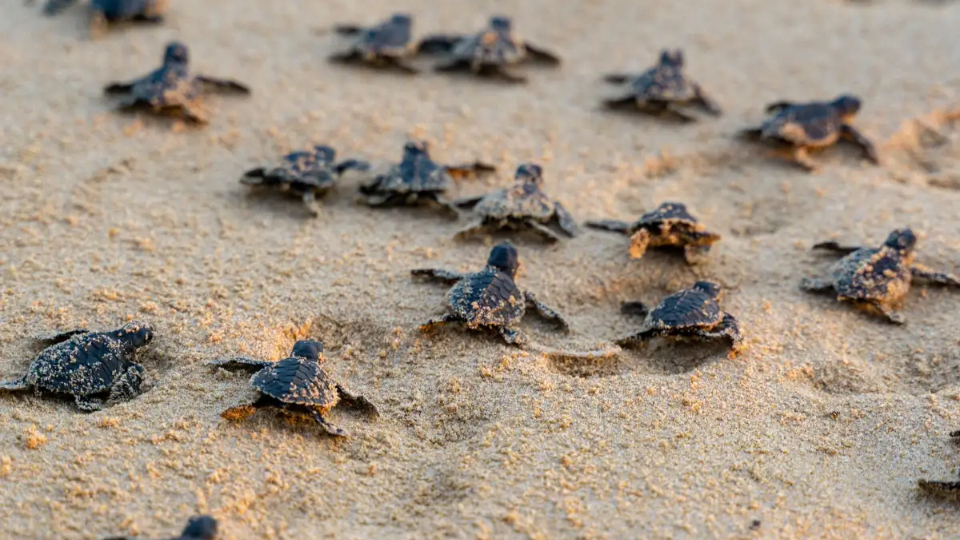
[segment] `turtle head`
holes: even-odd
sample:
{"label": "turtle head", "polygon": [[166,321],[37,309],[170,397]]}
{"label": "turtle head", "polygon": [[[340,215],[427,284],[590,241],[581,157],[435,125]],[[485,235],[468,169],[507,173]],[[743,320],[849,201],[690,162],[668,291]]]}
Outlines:
{"label": "turtle head", "polygon": [[166,48],[163,62],[165,66],[176,65],[187,65],[189,61],[189,52],[187,46],[179,42],[171,42]]}
{"label": "turtle head", "polygon": [[318,145],[314,147],[314,151],[316,158],[320,161],[327,162],[329,163],[335,161],[336,155],[336,151],[332,147],[324,145]]}
{"label": "turtle head", "polygon": [[665,67],[682,67],[684,64],[684,58],[682,50],[678,49],[673,50],[663,49],[661,52],[659,62],[660,66]]}
{"label": "turtle head", "polygon": [[429,150],[427,141],[417,140],[411,140],[404,145],[403,154],[404,160],[411,160],[421,156],[428,155]]}
{"label": "turtle head", "polygon": [[510,18],[501,15],[497,15],[490,18],[489,23],[490,28],[496,31],[501,32],[510,32],[512,28],[512,22]]}
{"label": "turtle head", "polygon": [[899,229],[892,231],[883,245],[905,254],[911,253],[914,249],[917,241],[915,234],[908,228]]}
{"label": "turtle head", "polygon": [[403,13],[394,13],[391,17],[389,21],[391,25],[406,27],[408,28],[412,26],[412,18],[409,14]]}
{"label": "turtle head", "polygon": [[147,324],[135,321],[125,325],[115,332],[116,337],[131,349],[141,348],[151,342],[154,336],[154,332],[151,326]]}
{"label": "turtle head", "polygon": [[323,351],[323,346],[322,342],[311,340],[300,340],[295,343],[290,356],[296,357],[319,361]]}
{"label": "turtle head", "polygon": [[851,95],[841,95],[832,102],[832,105],[839,115],[843,117],[853,116],[858,113],[862,105],[861,101],[858,97]]}
{"label": "turtle head", "polygon": [[700,291],[717,300],[721,297],[723,291],[720,285],[712,282],[704,281],[699,281],[694,284],[693,289]]}
{"label": "turtle head", "polygon": [[181,536],[186,539],[207,540],[216,540],[218,533],[218,523],[213,517],[204,515],[192,517],[189,521]]}
{"label": "turtle head", "polygon": [[518,167],[515,175],[515,179],[518,184],[532,184],[538,187],[542,185],[542,169],[539,165],[533,164],[523,164]]}
{"label": "turtle head", "polygon": [[491,251],[487,264],[488,266],[493,267],[511,276],[515,276],[519,266],[519,257],[516,248],[509,242],[505,241],[495,246]]}

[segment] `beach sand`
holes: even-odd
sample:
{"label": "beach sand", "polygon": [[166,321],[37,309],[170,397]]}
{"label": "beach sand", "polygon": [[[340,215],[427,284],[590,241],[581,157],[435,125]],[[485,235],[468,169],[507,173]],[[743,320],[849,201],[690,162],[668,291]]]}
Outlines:
{"label": "beach sand", "polygon": [[[18,1],[0,5],[0,225],[0,376],[19,377],[39,350],[30,335],[79,326],[108,330],[134,318],[154,324],[158,338],[138,356],[148,372],[148,390],[138,399],[82,415],[67,401],[28,394],[0,396],[0,522],[8,539],[87,539],[119,534],[169,538],[195,513],[213,513],[227,539],[363,538],[432,539],[957,538],[960,532],[957,506],[918,494],[918,478],[951,479],[960,464],[960,450],[946,435],[960,426],[960,293],[916,285],[904,310],[910,323],[897,328],[798,287],[801,278],[824,273],[831,260],[808,250],[818,240],[879,244],[894,227],[910,226],[920,233],[919,261],[947,271],[960,272],[960,123],[949,118],[960,106],[960,5],[894,0],[872,2],[752,0],[666,2],[615,0],[443,1],[174,0],[163,27],[123,27],[91,42],[80,5],[51,20]],[[453,195],[473,195],[508,185],[518,163],[543,164],[546,189],[582,220],[609,217],[631,220],[665,200],[679,200],[722,238],[704,266],[689,267],[674,255],[655,252],[630,262],[624,237],[593,232],[551,247],[529,237],[515,238],[524,267],[519,283],[568,316],[573,332],[566,336],[530,316],[523,329],[548,347],[595,347],[637,329],[638,321],[618,313],[620,301],[655,301],[704,277],[728,287],[723,306],[741,320],[749,349],[730,359],[722,345],[657,343],[602,360],[559,361],[506,346],[495,336],[449,328],[423,337],[416,326],[444,309],[445,287],[410,279],[409,269],[427,266],[469,271],[483,266],[491,241],[454,242],[457,224],[431,209],[374,211],[356,204],[357,175],[347,176],[313,220],[296,200],[251,197],[237,181],[245,169],[274,162],[282,153],[322,142],[380,165],[399,159],[402,144],[411,136],[428,139],[439,162],[492,161],[498,175],[459,182]],[[562,69],[530,68],[528,86],[512,86],[428,73],[413,77],[331,65],[324,60],[340,44],[327,30],[337,22],[373,23],[402,8],[415,16],[417,33],[475,30],[493,13],[507,13],[525,37],[564,56]],[[325,342],[330,373],[380,406],[379,421],[336,409],[330,416],[354,437],[335,441],[310,424],[292,425],[268,411],[238,425],[219,418],[223,409],[253,399],[247,376],[210,369],[206,361],[243,354],[278,360],[305,336]],[[884,166],[871,166],[847,146],[817,155],[824,168],[811,175],[734,139],[735,131],[761,121],[763,104],[782,99],[829,99],[849,91],[865,100],[856,124],[879,143]],[[176,38],[190,45],[195,72],[244,80],[255,90],[250,98],[214,97],[212,123],[200,129],[153,117],[115,114],[101,90],[106,83],[140,76],[158,65],[165,43]],[[644,69],[664,47],[683,47],[690,73],[724,106],[724,117],[687,125],[600,110],[603,72]]]}

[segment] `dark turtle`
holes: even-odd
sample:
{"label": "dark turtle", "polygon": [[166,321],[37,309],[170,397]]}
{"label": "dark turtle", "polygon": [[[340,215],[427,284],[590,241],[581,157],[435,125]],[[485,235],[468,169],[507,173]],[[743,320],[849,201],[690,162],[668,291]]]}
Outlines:
{"label": "dark turtle", "polygon": [[721,108],[702,89],[699,84],[684,75],[684,58],[681,50],[662,50],[658,64],[639,74],[617,73],[605,75],[604,80],[612,84],[623,85],[629,83],[629,90],[623,95],[605,100],[605,105],[610,108],[637,108],[644,112],[661,115],[668,114],[683,121],[695,121],[696,117],[685,112],[686,108],[695,107],[715,116],[721,115]]}
{"label": "dark turtle", "polygon": [[332,147],[320,145],[314,147],[313,151],[304,151],[294,152],[284,156],[282,164],[273,168],[257,167],[246,172],[239,182],[251,186],[261,186],[278,190],[300,197],[315,217],[321,213],[317,198],[327,193],[343,173],[351,169],[366,170],[370,167],[368,163],[354,159],[336,162],[336,152]]}
{"label": "dark turtle", "polygon": [[[216,540],[218,537],[218,521],[211,516],[203,515],[190,518],[187,525],[179,536],[169,539],[172,540]],[[112,537],[103,540],[133,540],[133,538],[128,536]]]}
{"label": "dark turtle", "polygon": [[701,281],[694,284],[692,288],[681,291],[666,297],[651,311],[642,302],[629,302],[622,305],[622,312],[645,317],[640,331],[616,342],[621,345],[646,341],[658,337],[714,339],[730,339],[735,352],[741,349],[743,340],[738,322],[734,316],[723,311],[719,304],[722,294],[722,288],[716,283]]}
{"label": "dark turtle", "polygon": [[427,37],[418,44],[418,52],[430,54],[443,53],[446,57],[434,69],[448,72],[467,71],[479,75],[497,78],[510,82],[526,82],[525,78],[508,72],[505,68],[531,60],[551,65],[560,65],[560,59],[554,54],[531,44],[513,33],[511,19],[501,16],[490,17],[488,27],[476,34],[467,36],[457,35],[436,35]]}
{"label": "dark turtle", "polygon": [[813,249],[827,250],[845,256],[829,269],[829,277],[825,279],[804,278],[801,285],[804,290],[815,292],[835,291],[838,300],[852,302],[855,306],[868,312],[886,317],[891,323],[904,324],[905,318],[898,310],[904,302],[913,278],[921,278],[936,284],[960,287],[960,277],[938,272],[914,262],[916,238],[911,229],[893,230],[880,248],[844,247],[833,241],[816,244]]}
{"label": "dark turtle", "polygon": [[558,241],[561,237],[548,226],[555,223],[563,233],[570,237],[576,236],[580,231],[574,219],[560,202],[554,201],[541,191],[543,180],[541,167],[533,164],[523,164],[517,168],[514,187],[499,190],[483,196],[462,199],[455,202],[456,206],[463,208],[473,208],[480,219],[456,234],[459,239],[490,229],[506,229],[517,230],[530,229],[550,241]]}
{"label": "dark turtle", "polygon": [[430,320],[419,328],[427,332],[438,326],[452,322],[458,322],[470,329],[491,328],[498,330],[507,343],[523,345],[527,340],[518,327],[528,305],[532,305],[541,316],[567,328],[567,324],[560,314],[537,299],[533,293],[521,290],[514,281],[520,263],[516,248],[507,241],[493,247],[484,270],[474,273],[465,274],[443,269],[417,269],[412,271],[413,276],[423,276],[454,285],[448,293],[448,313],[439,318]]}
{"label": "dark turtle", "polygon": [[249,382],[261,395],[254,403],[232,407],[221,414],[225,419],[242,420],[254,413],[256,409],[266,407],[277,408],[288,414],[311,417],[330,434],[336,436],[347,436],[342,429],[328,422],[323,415],[343,401],[374,416],[378,414],[376,408],[364,397],[352,394],[341,385],[330,378],[320,365],[327,360],[323,355],[323,344],[317,341],[302,340],[295,343],[290,357],[276,362],[264,361],[243,357],[212,362],[214,366],[230,369],[243,369],[255,372]]}
{"label": "dark turtle", "polygon": [[410,74],[415,74],[419,71],[408,64],[407,59],[413,54],[415,47],[412,41],[412,17],[406,14],[396,13],[388,20],[378,25],[367,28],[355,25],[338,25],[333,29],[340,35],[352,37],[354,40],[346,50],[329,56],[331,61],[339,63],[356,63],[376,67],[391,68]]}
{"label": "dark turtle", "polygon": [[632,259],[640,259],[648,248],[671,247],[683,247],[687,262],[694,265],[708,252],[713,244],[721,239],[720,235],[710,232],[691,215],[684,204],[673,202],[664,202],[656,209],[643,215],[634,223],[611,220],[589,221],[585,224],[592,228],[620,233],[631,236],[630,255]]}
{"label": "dark turtle", "polygon": [[876,164],[880,164],[876,148],[868,138],[853,126],[851,122],[861,107],[861,99],[851,95],[842,95],[831,102],[817,102],[803,103],[777,102],[767,106],[766,112],[773,115],[758,128],[744,130],[740,133],[747,138],[773,143],[778,146],[792,148],[792,160],[808,170],[816,170],[818,166],[809,155],[809,150],[831,146],[841,139],[849,140],[861,148],[866,158]]}
{"label": "dark turtle", "polygon": [[383,207],[407,205],[414,205],[425,202],[433,202],[451,210],[454,215],[459,215],[459,210],[442,196],[452,184],[454,178],[473,173],[492,172],[496,170],[494,166],[479,162],[460,165],[440,165],[430,158],[427,142],[410,142],[405,144],[401,162],[393,166],[384,174],[378,175],[369,183],[359,188],[367,204],[374,207]]}
{"label": "dark turtle", "polygon": [[[918,487],[929,495],[936,496],[946,499],[951,499],[956,501],[960,501],[960,481],[956,480],[952,481],[942,481],[918,480]],[[956,442],[960,442],[960,430],[949,433],[949,437]]]}
{"label": "dark turtle", "polygon": [[[163,14],[166,10],[169,0],[91,0],[90,4],[91,22],[91,33],[96,36],[104,32],[109,23],[129,21],[141,23],[158,24],[163,22]],[[70,5],[74,4],[77,0],[49,0],[44,7],[44,13],[51,16],[58,14]]]}
{"label": "dark turtle", "polygon": [[117,401],[125,401],[137,397],[141,392],[144,370],[141,365],[134,363],[136,350],[148,344],[153,339],[153,329],[148,325],[134,321],[117,330],[106,332],[92,332],[82,328],[40,339],[49,344],[30,365],[27,374],[18,380],[0,382],[0,391],[19,391],[33,388],[37,391],[73,396],[79,409],[85,411],[96,411],[102,408],[104,397]]}
{"label": "dark turtle", "polygon": [[207,114],[200,105],[201,95],[208,90],[224,91],[245,94],[249,94],[250,90],[245,86],[235,81],[212,78],[200,75],[191,75],[188,70],[189,58],[188,48],[181,43],[173,42],[166,47],[162,66],[144,77],[128,83],[114,83],[107,86],[104,91],[110,95],[124,95],[117,108],[121,110],[146,109],[158,113],[179,113],[189,120],[199,123],[207,123]]}

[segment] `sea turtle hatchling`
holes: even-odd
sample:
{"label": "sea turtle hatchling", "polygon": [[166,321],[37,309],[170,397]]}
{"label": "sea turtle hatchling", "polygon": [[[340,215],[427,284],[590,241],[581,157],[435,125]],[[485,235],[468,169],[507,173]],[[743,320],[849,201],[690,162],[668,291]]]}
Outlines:
{"label": "sea turtle hatchling", "polygon": [[565,236],[574,237],[579,234],[580,230],[574,219],[562,204],[551,199],[541,189],[543,182],[541,166],[533,164],[524,164],[519,166],[516,172],[514,186],[484,195],[455,201],[456,206],[462,208],[473,208],[479,219],[456,234],[457,238],[464,238],[492,229],[522,230],[529,229],[551,242],[560,240],[561,236],[549,226],[556,225]]}
{"label": "sea turtle hatchling", "polygon": [[78,408],[84,411],[96,411],[101,409],[105,397],[115,401],[125,401],[135,398],[141,393],[144,371],[142,366],[134,362],[136,350],[148,344],[154,336],[151,326],[138,322],[131,322],[119,329],[107,332],[93,332],[81,328],[41,339],[50,345],[42,351],[30,365],[26,375],[17,380],[0,382],[0,391],[20,391],[32,388],[37,391],[72,396]]}
{"label": "sea turtle hatchling", "polygon": [[395,69],[408,74],[415,74],[419,71],[407,63],[407,59],[414,53],[415,46],[412,41],[412,16],[397,12],[388,20],[372,27],[363,27],[355,25],[336,25],[334,31],[338,34],[350,37],[354,40],[347,49],[329,56],[331,62],[347,64],[361,64],[375,67]]}
{"label": "sea turtle hatchling", "polygon": [[[918,487],[927,494],[946,499],[951,499],[956,501],[960,501],[960,479],[952,481],[944,481],[922,480],[918,480]],[[949,434],[950,438],[956,442],[960,442],[960,431],[954,431]]]}
{"label": "sea turtle hatchling", "polygon": [[[169,539],[172,540],[215,540],[218,538],[219,528],[217,520],[211,516],[205,515],[193,517],[189,519],[187,525],[179,536]],[[103,540],[134,540],[134,537],[124,536],[106,538]]]}
{"label": "sea turtle hatchling", "polygon": [[511,19],[501,16],[490,17],[488,26],[477,34],[465,36],[459,35],[435,35],[424,38],[418,45],[417,50],[421,53],[432,54],[441,53],[446,56],[435,66],[435,70],[447,72],[465,71],[510,82],[519,83],[527,81],[524,77],[510,73],[506,68],[529,61],[533,61],[550,65],[559,65],[561,61],[558,56],[518,37],[513,31]]}
{"label": "sea turtle hatchling", "polygon": [[523,291],[517,286],[515,279],[519,264],[518,251],[508,242],[503,242],[492,249],[485,267],[479,272],[465,274],[443,269],[417,269],[412,271],[412,275],[426,277],[453,285],[448,294],[448,313],[439,318],[431,319],[420,327],[425,332],[447,323],[458,322],[470,329],[491,328],[498,330],[507,343],[521,345],[528,341],[518,327],[528,305],[534,307],[541,316],[556,323],[566,330],[568,324],[559,313],[541,302],[530,291]]}
{"label": "sea turtle hatchling", "polygon": [[[129,21],[140,23],[158,24],[164,21],[163,14],[168,6],[168,0],[91,0],[89,7],[90,11],[91,31],[92,35],[97,36],[103,33],[109,23]],[[50,16],[58,14],[70,5],[75,4],[77,0],[49,0],[44,7],[44,13]]]}
{"label": "sea turtle hatchling", "polygon": [[166,47],[162,66],[144,77],[131,82],[110,84],[105,89],[106,94],[124,96],[118,105],[118,110],[146,109],[156,113],[179,113],[189,120],[199,123],[207,123],[207,114],[200,105],[201,95],[208,89],[244,94],[249,94],[250,90],[241,83],[199,75],[191,75],[188,70],[189,58],[188,48],[183,43],[173,42]]}
{"label": "sea turtle hatchling", "polygon": [[648,248],[673,247],[683,247],[687,263],[694,264],[700,262],[703,256],[710,250],[712,245],[721,239],[720,235],[710,232],[690,214],[684,204],[675,202],[664,202],[656,209],[643,215],[634,223],[611,220],[587,221],[586,225],[591,228],[619,233],[631,236],[629,252],[632,259],[642,258]]}
{"label": "sea turtle hatchling", "polygon": [[320,208],[317,199],[333,188],[341,175],[350,169],[365,170],[369,169],[369,163],[353,159],[336,162],[336,150],[328,146],[318,145],[311,151],[299,151],[285,155],[281,164],[275,167],[259,167],[247,171],[239,181],[243,184],[254,187],[260,186],[278,190],[299,197],[314,216],[320,215]]}
{"label": "sea turtle hatchling", "polygon": [[792,103],[784,101],[771,104],[766,107],[766,112],[773,115],[758,127],[741,131],[741,135],[748,139],[772,143],[777,146],[792,148],[792,160],[806,169],[811,171],[819,169],[818,165],[809,155],[810,150],[828,147],[843,139],[849,140],[861,148],[867,160],[879,165],[879,156],[873,143],[851,123],[861,107],[861,99],[851,95],[841,95],[831,102]]}
{"label": "sea turtle hatchling", "polygon": [[639,332],[616,341],[621,345],[645,342],[657,337],[716,339],[730,339],[734,353],[743,347],[743,339],[738,322],[734,316],[722,310],[720,306],[722,291],[721,286],[713,282],[699,281],[690,288],[665,297],[652,311],[640,302],[628,302],[623,304],[621,309],[624,313],[644,316],[644,321]]}
{"label": "sea turtle hatchling", "polygon": [[401,161],[393,166],[384,174],[378,175],[370,182],[362,186],[360,190],[367,205],[374,207],[409,206],[427,202],[432,202],[450,210],[453,215],[459,216],[459,210],[445,198],[444,194],[452,184],[454,178],[474,173],[492,172],[496,170],[494,166],[479,162],[460,165],[442,165],[435,162],[430,158],[427,143],[411,141],[405,144]]}
{"label": "sea turtle hatchling", "polygon": [[352,394],[339,383],[332,380],[321,366],[326,360],[323,354],[323,344],[317,341],[301,340],[294,344],[290,357],[277,362],[263,361],[244,357],[215,361],[211,365],[227,369],[243,369],[255,372],[250,381],[251,386],[259,392],[259,398],[253,403],[231,407],[220,415],[231,420],[242,420],[253,414],[257,409],[266,407],[279,409],[286,414],[311,417],[330,434],[336,436],[347,436],[346,431],[326,421],[325,414],[342,402],[373,415],[378,415],[376,407],[364,397]]}
{"label": "sea turtle hatchling", "polygon": [[700,85],[686,76],[684,72],[684,57],[681,50],[663,50],[656,65],[639,74],[617,73],[608,74],[603,78],[606,82],[619,85],[630,85],[625,94],[603,101],[606,106],[613,109],[630,108],[657,115],[670,115],[682,121],[689,122],[698,119],[685,111],[690,108],[698,108],[714,116],[719,116],[722,112],[718,104],[704,92]]}
{"label": "sea turtle hatchling", "polygon": [[801,285],[802,289],[812,292],[835,292],[839,301],[847,301],[868,312],[883,316],[892,323],[903,324],[906,318],[898,310],[903,304],[914,278],[924,279],[935,284],[960,287],[960,277],[938,272],[914,262],[917,238],[910,229],[905,228],[892,231],[882,246],[877,248],[857,247],[844,247],[833,241],[816,244],[813,248],[843,255],[842,259],[833,264],[829,270],[829,277],[822,279],[805,278]]}

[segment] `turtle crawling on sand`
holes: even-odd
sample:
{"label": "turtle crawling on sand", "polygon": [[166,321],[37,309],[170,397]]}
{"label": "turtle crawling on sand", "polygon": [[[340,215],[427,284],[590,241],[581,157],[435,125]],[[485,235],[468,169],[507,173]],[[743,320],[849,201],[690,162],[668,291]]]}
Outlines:
{"label": "turtle crawling on sand", "polygon": [[444,194],[451,186],[454,179],[465,175],[492,172],[496,170],[494,166],[479,162],[457,165],[442,165],[433,161],[430,157],[427,143],[411,141],[405,144],[401,161],[384,174],[378,175],[370,182],[360,188],[367,205],[374,207],[409,206],[431,202],[449,210],[454,216],[459,216],[460,212],[452,203],[445,199]]}
{"label": "turtle crawling on sand", "polygon": [[519,261],[517,249],[507,241],[492,248],[485,268],[478,272],[465,274],[443,269],[417,269],[412,271],[413,276],[422,276],[454,285],[448,294],[448,313],[439,318],[431,319],[420,327],[425,332],[447,323],[458,322],[470,329],[491,328],[498,330],[507,343],[521,345],[527,341],[518,327],[528,305],[534,307],[541,316],[556,323],[566,330],[567,324],[560,314],[537,299],[534,294],[520,289],[515,282]]}
{"label": "turtle crawling on sand", "polygon": [[939,285],[960,287],[960,278],[949,274],[938,272],[914,262],[917,238],[910,229],[905,228],[892,231],[884,244],[877,248],[857,247],[844,247],[833,241],[816,244],[813,248],[843,255],[842,259],[830,267],[828,277],[823,279],[804,278],[801,285],[803,289],[812,292],[835,292],[838,300],[851,302],[858,308],[885,317],[888,321],[899,324],[905,323],[907,319],[898,310],[903,304],[914,278],[920,278]]}
{"label": "turtle crawling on sand", "polygon": [[861,148],[867,160],[879,165],[879,156],[873,143],[851,123],[861,107],[861,99],[851,95],[842,95],[829,102],[794,103],[783,101],[767,105],[766,112],[773,115],[758,127],[741,131],[741,135],[749,139],[771,143],[777,146],[790,148],[792,152],[792,160],[806,169],[812,171],[818,169],[818,164],[809,157],[809,150],[829,147],[842,139],[849,140]]}
{"label": "turtle crawling on sand", "polygon": [[621,345],[645,342],[657,337],[688,338],[696,338],[708,340],[729,339],[735,353],[743,347],[743,339],[738,322],[734,316],[722,310],[720,304],[722,289],[718,284],[701,280],[691,287],[666,297],[652,310],[640,302],[629,302],[622,305],[622,312],[645,317],[640,331],[617,341]]}
{"label": "turtle crawling on sand", "polygon": [[698,119],[684,111],[690,108],[696,108],[714,116],[719,116],[722,112],[718,104],[703,91],[699,84],[686,76],[684,72],[684,57],[681,50],[665,50],[661,52],[658,64],[639,74],[617,73],[605,75],[604,80],[609,83],[620,85],[630,84],[628,90],[618,97],[605,100],[604,105],[614,109],[629,108],[656,115],[670,115],[686,123]]}
{"label": "turtle crawling on sand", "polygon": [[428,36],[419,43],[417,52],[431,54],[444,54],[445,58],[434,68],[438,71],[450,72],[463,71],[515,83],[526,82],[526,78],[511,73],[505,68],[526,62],[533,61],[550,65],[559,65],[561,61],[558,56],[518,37],[513,31],[512,22],[509,18],[501,16],[490,17],[488,26],[477,34],[465,36],[461,35],[440,35]]}
{"label": "turtle crawling on sand", "polygon": [[[203,515],[190,518],[187,525],[179,536],[169,540],[216,540],[218,537],[218,523],[216,519],[211,516]],[[110,537],[103,540],[134,540],[132,537],[124,536],[122,537]]]}
{"label": "turtle crawling on sand", "polygon": [[144,372],[143,367],[134,362],[136,350],[148,344],[153,339],[153,329],[148,325],[133,321],[116,330],[107,332],[93,332],[81,328],[41,339],[49,344],[29,366],[27,374],[16,380],[0,382],[0,391],[20,391],[32,388],[37,391],[72,396],[78,408],[87,412],[101,410],[105,398],[117,401],[130,400],[140,395]]}
{"label": "turtle crawling on sand", "polygon": [[412,17],[406,14],[396,13],[388,20],[375,26],[367,28],[355,25],[338,25],[333,29],[340,35],[351,37],[353,41],[347,49],[330,56],[330,61],[345,64],[361,64],[374,67],[395,69],[408,74],[415,74],[419,71],[407,63],[407,59],[413,54],[415,47],[412,42]]}
{"label": "turtle crawling on sand", "polygon": [[631,236],[631,242],[629,250],[632,259],[640,259],[648,248],[673,247],[683,247],[687,263],[696,264],[711,248],[712,244],[720,240],[720,235],[710,232],[690,214],[684,204],[673,202],[664,202],[656,209],[643,215],[634,223],[611,220],[587,221],[586,225],[591,228],[619,233]]}
{"label": "turtle crawling on sand", "polygon": [[127,83],[114,83],[107,86],[104,91],[109,95],[123,96],[117,107],[120,110],[146,109],[155,113],[170,113],[179,114],[193,122],[204,123],[208,121],[207,114],[200,105],[200,99],[203,93],[209,90],[222,91],[249,95],[250,89],[238,82],[199,75],[194,76],[188,72],[189,58],[188,48],[183,43],[173,42],[166,47],[162,66],[144,77]]}
{"label": "turtle crawling on sand", "polygon": [[349,159],[337,162],[335,149],[320,144],[311,151],[298,151],[286,155],[280,165],[271,168],[259,167],[246,172],[239,182],[253,187],[260,186],[279,190],[299,197],[315,217],[321,213],[317,198],[325,194],[334,187],[336,182],[342,174],[351,169],[364,170],[370,169],[368,163],[354,159]]}
{"label": "turtle crawling on sand", "polygon": [[562,237],[549,226],[554,225],[558,227],[561,233],[569,237],[573,237],[579,234],[580,230],[574,219],[562,204],[549,198],[541,189],[543,183],[542,170],[540,166],[532,164],[523,164],[517,168],[514,187],[499,190],[483,196],[461,199],[455,202],[456,206],[463,208],[473,208],[479,219],[456,234],[457,238],[465,238],[484,231],[499,229],[518,230],[531,230],[553,243]]}
{"label": "turtle crawling on sand", "polygon": [[[91,0],[90,5],[91,33],[95,36],[102,34],[109,23],[129,21],[140,23],[158,24],[164,21],[163,14],[167,8],[168,0]],[[44,7],[44,13],[50,16],[58,14],[70,5],[74,4],[77,0],[48,0]]]}
{"label": "turtle crawling on sand", "polygon": [[242,369],[255,372],[250,381],[251,386],[259,392],[259,398],[252,403],[233,407],[220,414],[226,419],[243,420],[260,408],[275,408],[293,416],[309,416],[333,436],[346,436],[347,432],[325,420],[325,414],[342,402],[375,416],[379,415],[376,407],[364,397],[352,394],[339,383],[332,380],[320,365],[327,360],[323,355],[323,344],[317,341],[302,340],[296,342],[289,357],[277,362],[264,361],[243,357],[212,362],[211,365],[228,369]]}

